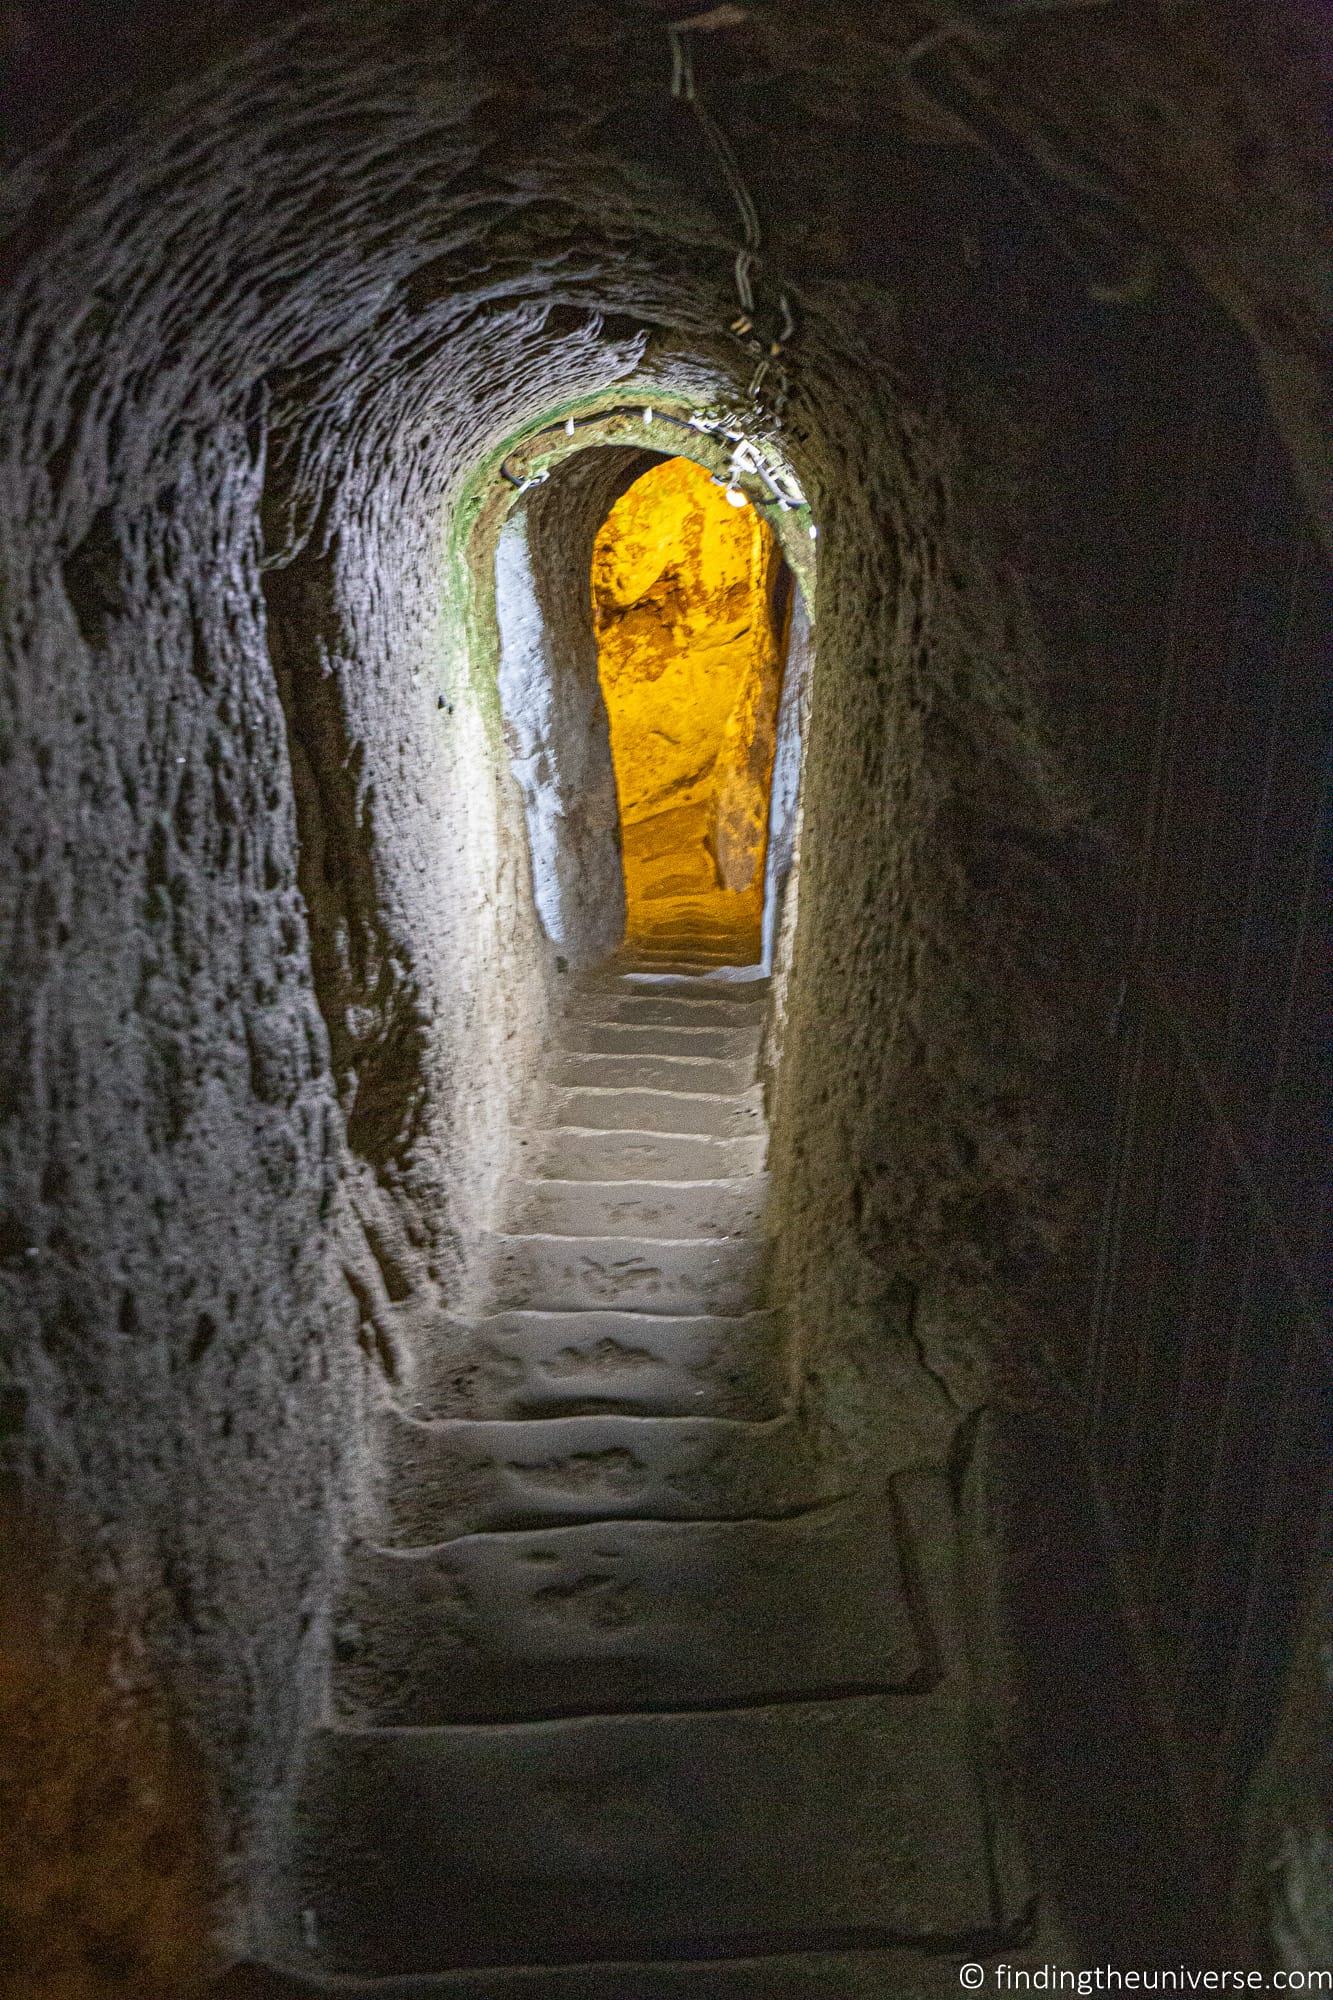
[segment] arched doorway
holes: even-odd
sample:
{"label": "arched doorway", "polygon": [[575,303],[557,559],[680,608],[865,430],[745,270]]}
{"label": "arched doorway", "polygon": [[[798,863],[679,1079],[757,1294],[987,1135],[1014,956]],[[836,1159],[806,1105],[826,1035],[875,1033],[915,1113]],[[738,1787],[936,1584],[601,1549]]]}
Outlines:
{"label": "arched doorway", "polygon": [[626,943],[632,949],[664,949],[735,965],[755,964],[761,957],[769,807],[792,588],[775,533],[739,488],[725,485],[689,458],[661,459],[642,474],[616,499],[598,533],[592,557],[592,600],[600,687],[606,704],[619,807],[626,897]]}
{"label": "arched doorway", "polygon": [[692,438],[688,455],[644,449],[638,437],[652,413],[614,411],[583,426],[595,434],[559,450],[580,429],[572,418],[536,436],[560,440],[550,460],[513,451],[502,468],[512,494],[494,542],[495,671],[509,764],[523,794],[535,912],[563,971],[600,964],[623,943],[637,957],[768,970],[793,914],[801,750],[813,668],[814,529],[791,474],[760,463],[753,449],[671,417]]}

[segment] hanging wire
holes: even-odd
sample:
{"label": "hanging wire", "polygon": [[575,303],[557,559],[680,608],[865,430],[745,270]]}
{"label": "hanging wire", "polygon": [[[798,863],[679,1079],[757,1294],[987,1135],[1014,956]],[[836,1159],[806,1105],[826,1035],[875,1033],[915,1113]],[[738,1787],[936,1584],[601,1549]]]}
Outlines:
{"label": "hanging wire", "polygon": [[[1194,879],[1187,881],[1183,855],[1175,870],[1175,886],[1185,905],[1171,927],[1176,980],[1187,993],[1196,989],[1202,916],[1209,903],[1211,865],[1224,797],[1224,771],[1234,748],[1234,730],[1229,726],[1234,715],[1240,666],[1238,631],[1246,581],[1251,571],[1260,479],[1259,435],[1256,429],[1251,442],[1245,537],[1240,564],[1236,565],[1225,670],[1209,677],[1208,694],[1215,697],[1212,719],[1215,732],[1207,791],[1209,804],[1205,813],[1198,794]],[[1180,1309],[1183,1326],[1167,1470],[1160,1496],[1152,1580],[1155,1589],[1168,1540],[1193,1490],[1192,1457],[1197,1442],[1187,1421],[1187,1408],[1196,1401],[1198,1354],[1209,1333],[1200,1309],[1216,1207],[1224,1204],[1226,1191],[1224,1150],[1215,1123],[1210,1133],[1201,1177],[1202,1197],[1187,1295]],[[1196,701],[1192,711],[1193,735],[1201,739],[1209,709]]]}
{"label": "hanging wire", "polygon": [[[617,418],[630,418],[667,426],[719,440],[732,447],[732,465],[729,477],[716,483],[734,485],[739,477],[749,474],[767,489],[766,495],[746,495],[755,506],[794,512],[808,503],[790,472],[783,467],[776,471],[765,462],[756,443],[739,430],[717,419],[695,415],[685,418],[655,406],[617,405],[596,410],[581,419],[572,415],[539,428],[524,442],[529,446],[541,438],[558,434],[571,438],[579,428],[602,425]],[[549,469],[524,476],[512,470],[506,457],[499,465],[500,475],[521,494],[551,477]]]}
{"label": "hanging wire", "polygon": [[[731,193],[741,220],[745,251],[758,253],[762,241],[758,213],[729,142],[722,128],[697,95],[689,28],[683,24],[669,24],[668,30],[673,56],[671,94],[678,100],[688,104],[701,128]],[[738,291],[741,284],[738,259]]]}
{"label": "hanging wire", "polygon": [[[1298,927],[1291,955],[1281,1025],[1275,1048],[1261,1153],[1266,1163],[1276,1134],[1279,1094],[1295,1019],[1297,992],[1308,948],[1323,834],[1322,815],[1315,812],[1305,871]],[[1222,1457],[1222,1437],[1241,1390],[1238,1362],[1240,1324],[1247,1309],[1257,1246],[1252,1236],[1239,1305],[1233,1325],[1224,1404],[1215,1439],[1203,1519],[1217,1533],[1222,1526],[1216,1513]],[[1304,1337],[1328,1367],[1328,1356],[1314,1302],[1295,1293],[1296,1317],[1286,1348],[1282,1408],[1284,1412],[1295,1377],[1295,1365]],[[1242,1629],[1231,1666],[1228,1717],[1233,1713],[1254,1617],[1255,1593],[1268,1564],[1263,1539],[1251,1555]],[[1200,1547],[1188,1597],[1188,1611],[1181,1656],[1182,1674],[1198,1647],[1204,1607],[1204,1581],[1209,1551],[1207,1543]],[[1278,1475],[1278,1462],[1286,1447],[1287,1425],[1281,1420],[1274,1422],[1263,1484],[1262,1527],[1270,1535],[1277,1513],[1270,1500]],[[1179,1704],[1183,1690],[1183,1679],[1175,1697]],[[1291,1288],[1291,1272],[1282,1270]]]}
{"label": "hanging wire", "polygon": [[953,0],[949,19],[928,30],[909,46],[900,59],[903,67],[910,67],[927,54],[955,40],[981,44],[997,35],[1013,22],[1030,15],[1066,11],[1090,11],[1114,5],[1116,0],[1012,0],[981,13],[970,11]]}
{"label": "hanging wire", "polygon": [[[1121,1050],[1110,1182],[1103,1211],[1085,1420],[1093,1480],[1119,1542],[1125,1582],[1165,1734],[1185,1767],[1206,1700],[1213,1752],[1199,1778],[1206,1790],[1215,1858],[1229,1840],[1237,1759],[1264,1704],[1272,1644],[1285,1644],[1281,1596],[1271,1581],[1290,1532],[1292,1496],[1309,1480],[1309,1446],[1292,1437],[1299,1414],[1326,1394],[1333,1372],[1320,1303],[1272,1191],[1272,1170],[1309,953],[1322,818],[1312,814],[1310,851],[1294,858],[1294,938],[1271,997],[1280,1011],[1266,1055],[1267,1093],[1255,1132],[1242,1123],[1230,1090],[1242,1010],[1253,995],[1252,934],[1261,914],[1264,857],[1271,852],[1284,712],[1288,711],[1295,607],[1309,545],[1302,541],[1292,564],[1279,655],[1260,677],[1273,702],[1257,747],[1263,771],[1245,866],[1239,945],[1218,1021],[1223,1040],[1213,1049],[1160,951],[1172,932],[1171,902],[1188,886],[1195,919],[1181,927],[1176,974],[1189,976],[1197,964],[1205,900],[1225,886],[1206,872],[1188,883],[1174,837],[1184,778],[1178,765],[1193,722],[1183,623],[1190,593],[1200,589],[1197,544],[1218,445],[1217,419],[1197,410],[1192,461],[1202,468],[1184,508],[1174,567],[1121,1003],[1133,1024]],[[1193,1244],[1164,1236],[1164,1173],[1197,1120],[1195,1175],[1202,1215]],[[1231,622],[1230,695],[1219,699],[1217,757],[1235,756],[1237,676],[1245,671],[1239,603]],[[1200,1288],[1208,1234],[1234,1264],[1236,1281],[1210,1324]],[[1238,1551],[1225,1507],[1230,1472],[1241,1469],[1250,1540]],[[1197,829],[1200,859],[1217,852],[1221,763],[1211,776],[1211,807]],[[1214,1630],[1211,1612],[1234,1570],[1238,1599],[1223,1631]],[[1188,1286],[1169,1326],[1155,1326],[1172,1273]],[[1256,505],[1253,487],[1243,572],[1253,570]],[[1253,1301],[1262,1271],[1265,1311],[1256,1320]],[[1300,1546],[1317,1547],[1318,1532],[1302,1525]],[[1153,1340],[1171,1370],[1150,1364]],[[1121,1363],[1135,1366],[1128,1394]],[[1173,1614],[1161,1609],[1168,1583]]]}
{"label": "hanging wire", "polygon": [[733,279],[739,310],[728,329],[757,357],[747,394],[755,402],[771,372],[776,386],[770,401],[771,421],[780,428],[791,387],[782,357],[796,327],[788,293],[780,289],[776,300],[780,330],[766,346],[756,331],[756,280],[761,271],[762,233],[757,209],[725,131],[697,94],[690,23],[682,22],[667,25],[672,62],[670,91],[673,98],[690,108],[732,197],[740,221],[742,240],[733,262]]}
{"label": "hanging wire", "polygon": [[[1186,882],[1181,864],[1176,869],[1178,892],[1183,889],[1183,909],[1173,929],[1176,980],[1183,992],[1195,992],[1201,967],[1199,960],[1206,913],[1218,906],[1212,872],[1226,795],[1224,770],[1235,753],[1238,685],[1242,677],[1240,632],[1247,582],[1252,570],[1263,469],[1258,428],[1251,437],[1245,535],[1240,562],[1232,568],[1233,590],[1224,670],[1209,676],[1206,692],[1214,698],[1213,725],[1215,733],[1206,813],[1197,792],[1194,881]],[[1203,1314],[1212,1231],[1226,1227],[1228,1186],[1224,1153],[1215,1128],[1210,1134],[1202,1176],[1202,1205],[1186,1297],[1179,1310],[1183,1333],[1168,1470],[1159,1498],[1154,1587],[1169,1536],[1197,1488],[1194,1463],[1199,1438],[1183,1436],[1187,1404],[1196,1405],[1199,1350],[1207,1351],[1211,1330]],[[1194,732],[1201,732],[1207,709],[1200,703],[1193,709]],[[1194,1427],[1201,1435],[1205,1427],[1199,1413],[1206,1403],[1195,1408]],[[1252,1247],[1258,1226],[1254,1217],[1246,1217]],[[1219,1431],[1225,1420],[1225,1409],[1216,1421]]]}
{"label": "hanging wire", "polygon": [[546,481],[549,477],[549,471],[544,470],[530,475],[520,476],[511,471],[506,460],[500,462],[499,471],[502,477],[522,495],[534,487]]}
{"label": "hanging wire", "polygon": [[[1195,558],[1202,497],[1201,482],[1190,491],[1176,554],[1138,862],[1133,931],[1127,954],[1128,967],[1138,967],[1155,937],[1169,790],[1167,779],[1178,735],[1181,636],[1186,572]],[[1151,1026],[1143,1004],[1143,993],[1127,973],[1122,983],[1119,1010],[1132,1003],[1133,1031],[1121,1065],[1113,1117],[1112,1172],[1102,1213],[1092,1308],[1093,1349],[1085,1434],[1090,1450],[1098,1448],[1107,1382],[1112,1304],[1119,1272],[1131,1153],[1139,1122],[1147,1039]],[[1206,433],[1212,442],[1213,409],[1200,401],[1195,408],[1191,461],[1198,464]]]}
{"label": "hanging wire", "polygon": [[[1260,1523],[1239,1636],[1218,1743],[1218,1763],[1221,1768],[1232,1754],[1241,1728],[1245,1683],[1244,1672],[1260,1618],[1259,1581],[1269,1570],[1269,1547],[1284,1525],[1278,1473],[1278,1450],[1275,1444],[1264,1483]],[[1273,1427],[1275,1439],[1280,1441],[1287,1433],[1293,1417],[1293,1405],[1300,1388],[1296,1367],[1297,1347],[1293,1342]],[[1326,1551],[1333,1522],[1333,1491],[1326,1486],[1318,1518],[1312,1525],[1312,1547]]]}
{"label": "hanging wire", "polygon": [[[1238,997],[1249,959],[1249,942],[1256,906],[1260,856],[1265,852],[1264,839],[1273,797],[1278,745],[1284,718],[1297,604],[1303,577],[1307,541],[1297,543],[1275,684],[1276,694],[1267,734],[1263,782],[1249,864],[1240,941],[1237,948],[1228,1015],[1227,1052],[1234,1043]],[[1217,1523],[1226,1415],[1238,1402],[1241,1376],[1241,1337],[1252,1291],[1260,1234],[1251,1229],[1243,1277],[1227,1345],[1228,1358],[1223,1413],[1214,1441],[1203,1513],[1204,1522]],[[1185,1646],[1193,1650],[1202,1614],[1202,1556],[1190,1594]],[[1294,1013],[1300,957],[1296,952],[1291,961],[1279,1048],[1285,1052]],[[1271,1092],[1260,1151],[1263,1162],[1270,1156],[1276,1131],[1278,1100],[1276,1081]]]}

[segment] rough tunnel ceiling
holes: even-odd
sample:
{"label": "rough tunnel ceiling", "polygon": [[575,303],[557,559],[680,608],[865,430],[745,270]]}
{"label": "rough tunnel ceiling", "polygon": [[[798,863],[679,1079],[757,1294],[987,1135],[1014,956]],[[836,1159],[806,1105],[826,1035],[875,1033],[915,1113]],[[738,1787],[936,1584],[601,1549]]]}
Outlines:
{"label": "rough tunnel ceiling", "polygon": [[[501,789],[483,669],[440,610],[441,521],[492,442],[610,384],[744,396],[727,337],[734,219],[681,193],[682,135],[661,89],[661,38],[625,54],[623,17],[536,10],[533,36],[388,10],[302,12],[223,69],[179,61],[175,95],[105,118],[19,177],[12,299],[0,302],[5,511],[6,801],[20,834],[1,1047],[14,1109],[3,1281],[27,1430],[4,1441],[144,1593],[148,1656],[181,1696],[220,1800],[217,1835],[235,1885],[262,1844],[274,1773],[321,1696],[315,1644],[334,1545],[365,1471],[357,1442],[364,1400],[414,1315],[434,1324],[484,1222],[505,1113],[529,1086],[554,984],[525,909],[522,828]],[[996,224],[969,263],[959,233],[938,232],[900,295],[884,249],[901,243],[902,181],[853,172],[886,53],[870,43],[788,36],[805,95],[770,99],[768,212],[811,223],[792,447],[827,534],[822,710],[810,735],[811,813],[838,838],[802,866],[802,993],[789,1021],[777,1167],[810,1223],[791,1280],[818,1335],[853,1321],[887,1330],[886,1366],[915,1390],[923,1356],[939,1378],[923,1453],[990,1392],[990,1360],[1002,1343],[1065,1370],[1088,1170],[1059,1156],[1101,1076],[1115,989],[1058,955],[1075,909],[1095,933],[1111,863],[1091,851],[1078,729],[1128,764],[1151,735],[1152,656],[1124,643],[1167,622],[1156,556],[1198,465],[1190,429],[1201,383],[1239,385],[1217,456],[1259,424],[1238,342],[1177,280],[1131,310],[1092,301],[976,147],[961,202],[956,149],[922,149],[920,176],[956,225],[983,182]],[[1239,81],[1178,61],[1206,17],[1173,9],[1142,53],[1117,43],[1119,9],[1031,19],[1005,48],[1020,124],[1054,49],[1054,122],[1113,151],[1129,123],[1115,65],[1165,97],[1134,172],[1217,294],[1303,377],[1309,256],[1299,116],[1265,117]],[[370,1055],[424,1088],[419,1143],[394,1147],[392,1209],[349,1151],[338,1071]],[[658,104],[651,168],[614,133]],[[843,162],[829,207],[808,201],[810,161]],[[255,202],[256,160],[279,164]]]}
{"label": "rough tunnel ceiling", "polygon": [[782,561],[774,535],[753,506],[736,506],[701,467],[677,457],[647,472],[615,503],[598,537],[593,560],[593,592],[601,681],[607,705],[620,803],[630,942],[707,937],[726,944],[738,964],[759,956],[764,849],[781,671],[779,637],[774,627],[775,588]]}
{"label": "rough tunnel ceiling", "polygon": [[[1237,0],[1119,7],[1061,4],[985,9],[932,0],[891,8],[848,0],[832,22],[826,0],[766,0],[716,11],[727,31],[699,37],[698,67],[711,103],[731,130],[784,271],[800,283],[868,274],[904,280],[903,310],[913,317],[925,275],[923,327],[940,304],[969,290],[977,264],[1004,255],[1008,225],[992,188],[1026,182],[1025,206],[1046,258],[1064,262],[1071,239],[1111,280],[1134,272],[1137,231],[1181,258],[1249,334],[1312,511],[1330,534],[1324,473],[1327,255],[1322,140],[1329,25],[1322,0]],[[676,178],[689,199],[717,200],[704,147],[681,143],[682,119],[667,98],[666,23],[682,10],[649,0],[610,10],[515,4],[464,10],[470,57],[491,99],[486,145],[491,156],[555,113],[565,138],[628,158],[677,154]],[[150,0],[109,11],[100,0],[64,0],[18,18],[7,53],[12,79],[6,108],[14,149],[36,144],[106,96],[108,78],[148,94],[280,29],[293,10],[253,0],[210,11]],[[308,5],[288,29],[299,47],[337,41],[340,11]],[[401,49],[445,30],[406,7],[379,10]],[[868,157],[887,163],[877,185],[862,172]],[[923,273],[920,250],[938,267]]]}

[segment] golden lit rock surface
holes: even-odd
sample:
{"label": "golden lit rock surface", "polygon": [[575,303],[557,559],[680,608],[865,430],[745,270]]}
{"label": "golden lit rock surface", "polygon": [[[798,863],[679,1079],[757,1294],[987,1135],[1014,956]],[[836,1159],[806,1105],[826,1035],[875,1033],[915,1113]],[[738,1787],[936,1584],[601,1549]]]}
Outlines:
{"label": "golden lit rock surface", "polygon": [[773,607],[781,560],[774,536],[752,505],[733,506],[703,468],[680,458],[665,461],[639,478],[612,508],[595,542],[592,579],[601,684],[606,699],[623,830],[628,942],[708,943],[739,964],[759,956],[767,817],[782,666]]}

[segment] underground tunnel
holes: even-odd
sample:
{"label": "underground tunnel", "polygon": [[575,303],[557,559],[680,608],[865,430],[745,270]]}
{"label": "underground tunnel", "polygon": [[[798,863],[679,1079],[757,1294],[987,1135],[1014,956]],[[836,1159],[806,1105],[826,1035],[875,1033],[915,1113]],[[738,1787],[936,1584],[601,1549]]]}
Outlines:
{"label": "underground tunnel", "polygon": [[0,994],[0,1992],[20,2000],[878,2000],[1065,1987],[1099,1966],[1154,1981],[1233,1966],[1314,1991],[1331,1958],[1329,1357],[1317,1258],[1326,1075],[1320,1029],[1329,584],[1317,9],[1234,0],[906,0],[900,9],[778,0],[705,8],[386,0],[378,8],[51,0],[5,16],[0,570],[5,976]]}

